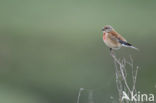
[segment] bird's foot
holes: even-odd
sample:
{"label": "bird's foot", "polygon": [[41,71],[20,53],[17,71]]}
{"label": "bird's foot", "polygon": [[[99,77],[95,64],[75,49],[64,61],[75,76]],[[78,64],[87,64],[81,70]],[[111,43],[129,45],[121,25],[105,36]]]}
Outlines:
{"label": "bird's foot", "polygon": [[114,55],[114,50],[113,52],[112,48],[110,48],[110,54],[111,56]]}

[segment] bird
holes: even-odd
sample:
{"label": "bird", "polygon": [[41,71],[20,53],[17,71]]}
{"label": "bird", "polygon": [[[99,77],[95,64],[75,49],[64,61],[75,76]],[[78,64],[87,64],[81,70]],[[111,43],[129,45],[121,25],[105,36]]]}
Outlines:
{"label": "bird", "polygon": [[119,49],[123,46],[124,47],[128,47],[132,48],[136,50],[137,50],[139,49],[133,46],[131,45],[133,44],[128,43],[126,39],[123,37],[117,32],[115,30],[111,25],[106,25],[102,28],[103,36],[103,40],[107,47],[108,46],[110,49],[110,51],[114,50],[118,50]]}

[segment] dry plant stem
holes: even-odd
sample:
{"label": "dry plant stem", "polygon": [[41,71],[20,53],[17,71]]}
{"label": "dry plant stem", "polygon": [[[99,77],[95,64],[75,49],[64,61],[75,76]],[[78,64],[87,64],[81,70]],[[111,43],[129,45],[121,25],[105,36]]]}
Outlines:
{"label": "dry plant stem", "polygon": [[[116,54],[115,56],[114,52],[111,52],[110,54],[112,57],[114,61],[115,68],[116,82],[117,88],[119,95],[119,102],[122,103],[131,103],[128,101],[124,101],[126,102],[122,101],[123,90],[124,91],[129,95],[131,95],[131,93],[136,93],[136,82],[138,70],[138,67],[134,68],[133,64],[133,60],[131,56],[130,57],[130,62],[126,61],[126,59],[125,58],[121,59],[117,59]],[[131,76],[132,74],[132,86],[130,89],[130,86],[127,80],[127,74],[128,74],[126,70],[127,63],[130,67],[132,72]],[[136,103],[138,102],[133,102]]]}
{"label": "dry plant stem", "polygon": [[88,93],[88,103],[94,103],[93,96],[93,94],[94,90],[90,89],[80,88],[78,94],[77,102],[75,103],[80,103],[80,98],[81,94],[83,91],[87,91]]}
{"label": "dry plant stem", "polygon": [[88,103],[94,103],[93,98],[93,90],[89,90],[91,91],[87,91],[89,92],[88,99]]}
{"label": "dry plant stem", "polygon": [[[131,93],[131,91],[127,83],[127,80],[126,80],[125,74],[123,70],[124,66],[116,57],[114,54],[114,53],[111,53],[111,56],[113,57],[115,64],[116,67],[117,69],[117,64],[118,64],[120,67],[119,69],[120,69],[120,72],[123,80],[124,80],[125,85],[127,87],[128,90]],[[116,64],[116,63],[118,63]]]}
{"label": "dry plant stem", "polygon": [[81,88],[80,87],[78,94],[77,103],[79,103],[80,98],[81,94],[81,92],[85,89]]}
{"label": "dry plant stem", "polygon": [[[136,93],[137,92],[136,89],[136,84],[138,69],[138,67],[134,68],[133,64],[133,60],[131,56],[130,57],[130,62],[129,62],[124,58],[120,59],[119,60],[116,56],[112,51],[110,55],[112,56],[112,57],[114,61],[115,68],[116,82],[118,92],[119,96],[119,103],[140,103],[142,102],[132,101],[134,102],[130,101],[126,100],[128,101],[123,100],[122,102],[123,91],[127,93],[126,94],[130,96],[132,93]],[[80,103],[80,99],[81,93],[85,90],[86,92],[87,90],[89,94],[88,97],[88,101],[89,99],[88,103],[94,103],[93,98],[93,90],[81,88],[80,89],[78,94],[77,103]],[[132,86],[128,85],[130,84],[128,80],[127,82],[127,75],[129,75],[127,71],[127,68],[125,67],[130,66],[131,70],[132,82]]]}

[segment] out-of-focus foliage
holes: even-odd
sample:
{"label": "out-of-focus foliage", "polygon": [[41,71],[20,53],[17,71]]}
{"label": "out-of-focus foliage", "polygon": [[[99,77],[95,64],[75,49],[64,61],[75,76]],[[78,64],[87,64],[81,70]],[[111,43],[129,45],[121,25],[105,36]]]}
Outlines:
{"label": "out-of-focus foliage", "polygon": [[[131,43],[140,49],[139,52],[127,48],[123,48],[119,51],[115,52],[119,55],[127,57],[131,54],[134,60],[134,65],[138,65],[140,68],[138,75],[137,88],[140,92],[147,93],[156,93],[155,84],[156,86],[156,63],[155,65],[156,57],[156,45],[155,47],[156,39],[156,1],[154,0],[131,0],[127,1],[123,0],[118,1],[112,0],[107,1],[103,0],[79,0],[75,1],[71,0],[1,0],[0,3],[0,75],[0,102],[5,103],[64,103],[75,103],[77,99],[77,94],[80,87],[96,90],[94,96],[96,103],[102,103],[111,101],[110,96],[117,98],[113,61],[109,54],[109,49],[103,44],[102,37],[101,28],[107,24],[111,25]],[[87,92],[83,92],[81,96],[81,103],[87,99]]]}

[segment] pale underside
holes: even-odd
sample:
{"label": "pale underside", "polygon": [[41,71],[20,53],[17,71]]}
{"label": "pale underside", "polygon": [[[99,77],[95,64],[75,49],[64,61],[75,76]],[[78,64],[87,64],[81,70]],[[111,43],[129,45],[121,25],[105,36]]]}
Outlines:
{"label": "pale underside", "polygon": [[108,33],[106,33],[105,36],[104,42],[109,48],[116,49],[120,49],[122,45],[120,44],[122,43],[119,43],[118,39],[117,39],[113,36],[112,35],[108,35]]}

